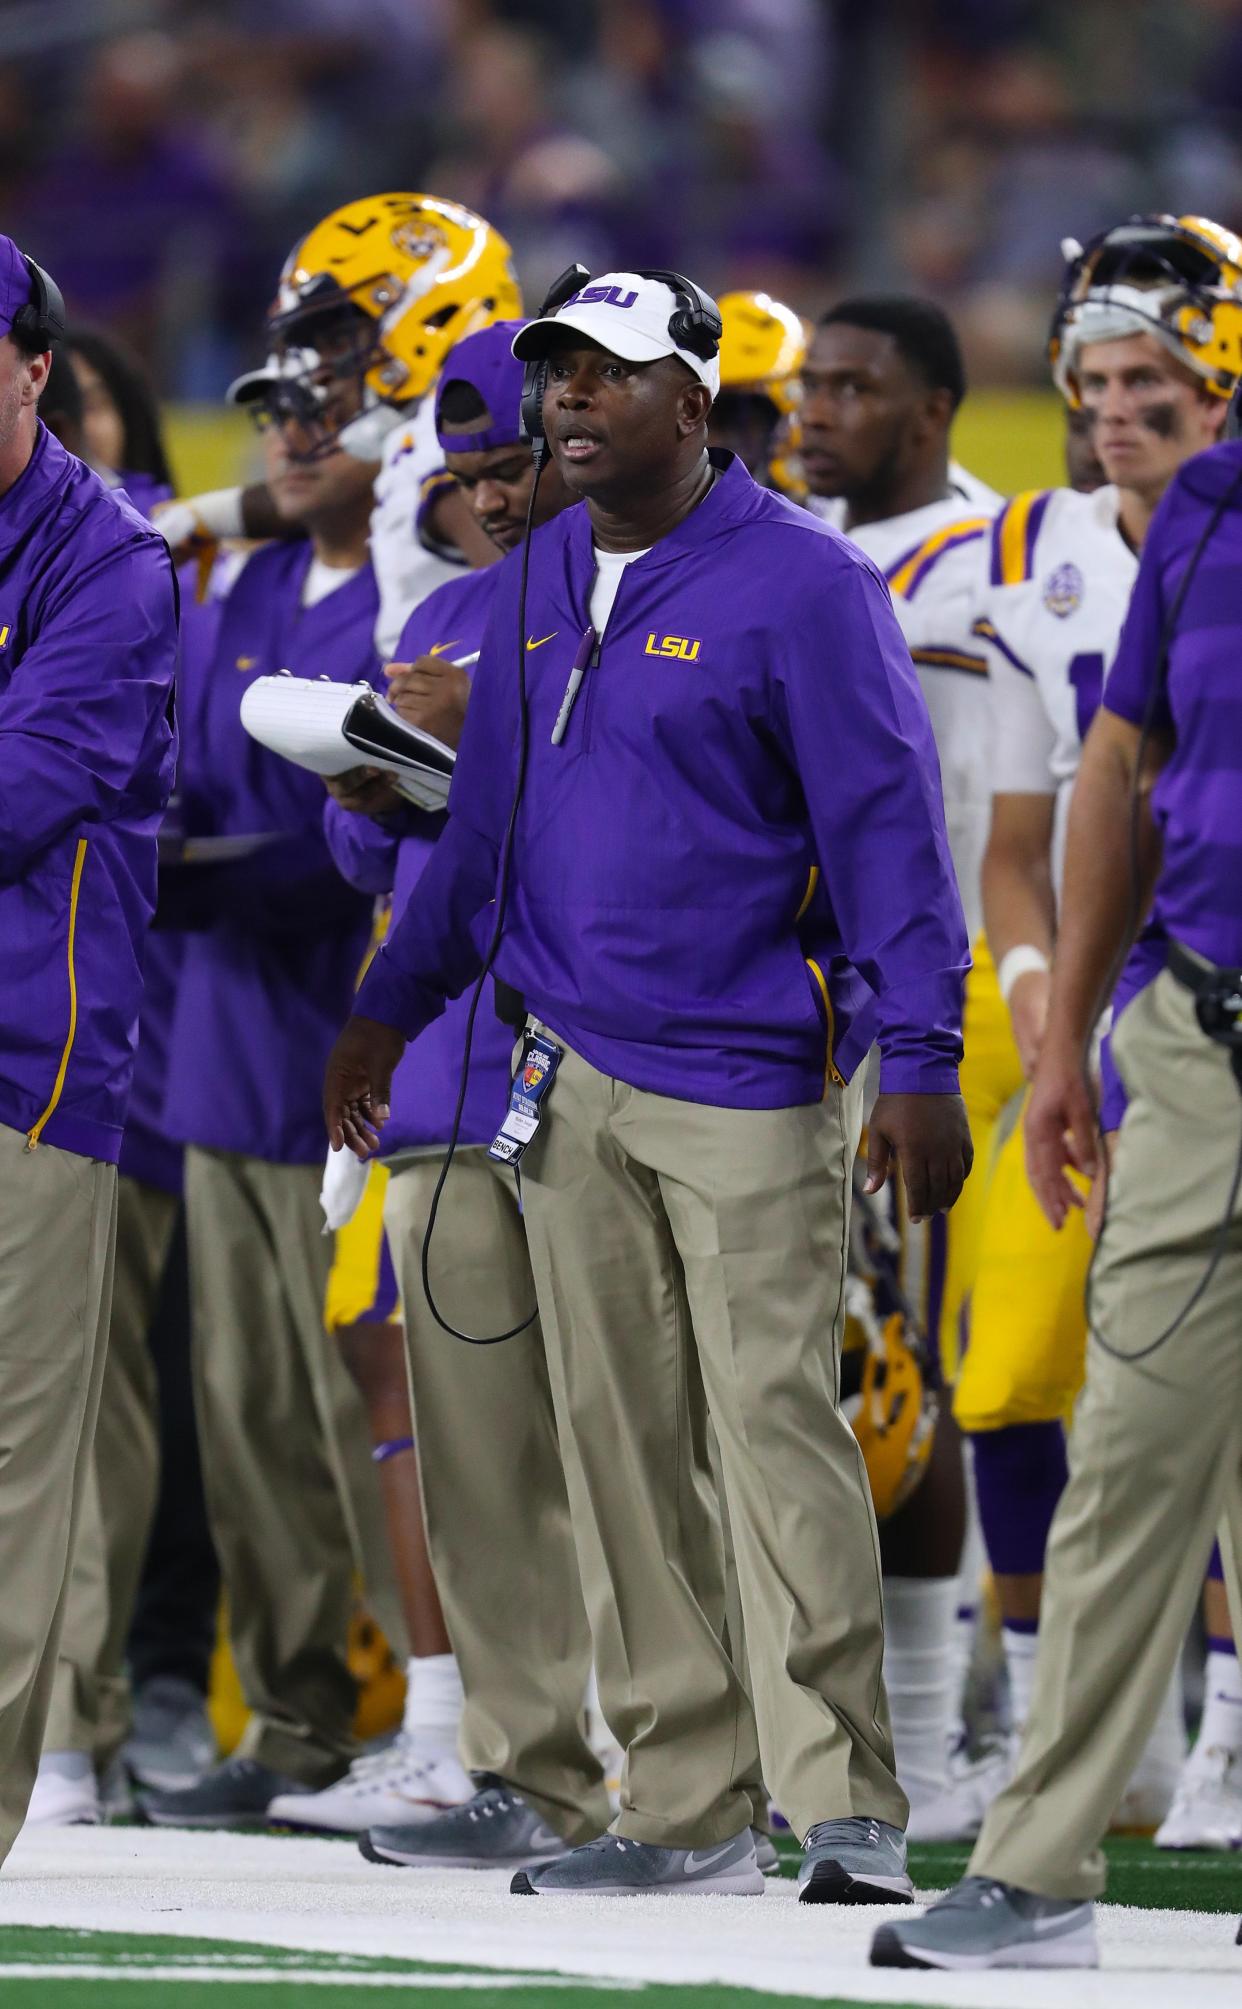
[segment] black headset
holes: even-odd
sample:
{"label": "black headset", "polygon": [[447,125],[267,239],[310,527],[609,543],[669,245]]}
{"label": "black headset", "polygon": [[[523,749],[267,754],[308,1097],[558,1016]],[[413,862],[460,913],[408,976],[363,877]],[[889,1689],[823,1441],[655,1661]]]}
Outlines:
{"label": "black headset", "polygon": [[[723,328],[721,313],[715,299],[685,276],[672,270],[634,268],[636,277],[667,285],[675,297],[675,306],[668,324],[668,335],[675,345],[707,361],[717,356]],[[528,360],[525,368],[521,404],[522,431],[531,442],[537,458],[541,463],[547,448],[542,412],[549,360],[545,357]],[[554,314],[593,280],[586,267],[576,263],[565,270],[552,285],[539,310],[539,320]]]}
{"label": "black headset", "polygon": [[64,299],[58,286],[48,273],[24,252],[22,258],[31,282],[31,298],[13,317],[11,328],[40,352],[48,350],[64,338],[67,320]]}

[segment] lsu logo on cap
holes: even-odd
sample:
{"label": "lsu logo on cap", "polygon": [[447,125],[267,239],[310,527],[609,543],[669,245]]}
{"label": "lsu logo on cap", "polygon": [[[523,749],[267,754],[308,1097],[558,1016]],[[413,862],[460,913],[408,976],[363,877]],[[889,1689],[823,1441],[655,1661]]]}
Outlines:
{"label": "lsu logo on cap", "polygon": [[1043,600],[1045,607],[1057,618],[1066,618],[1078,609],[1085,593],[1085,582],[1082,572],[1076,564],[1068,562],[1056,567],[1045,582]]}
{"label": "lsu logo on cap", "polygon": [[594,284],[571,296],[558,311],[577,305],[596,304],[606,304],[622,309],[632,308],[638,299],[637,291],[631,290],[623,294],[618,285],[599,286]]}
{"label": "lsu logo on cap", "polygon": [[645,654],[670,658],[693,662],[698,658],[701,646],[701,638],[691,638],[669,635],[658,637],[652,630],[648,635],[644,648]]}

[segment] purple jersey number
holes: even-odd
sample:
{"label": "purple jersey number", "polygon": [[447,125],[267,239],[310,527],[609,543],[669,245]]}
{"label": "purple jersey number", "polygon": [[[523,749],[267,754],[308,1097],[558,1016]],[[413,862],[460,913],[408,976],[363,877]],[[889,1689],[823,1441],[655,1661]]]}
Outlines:
{"label": "purple jersey number", "polygon": [[1100,705],[1103,690],[1105,658],[1102,653],[1090,652],[1076,655],[1069,664],[1069,679],[1075,693],[1077,725],[1080,741],[1085,741],[1091,724]]}

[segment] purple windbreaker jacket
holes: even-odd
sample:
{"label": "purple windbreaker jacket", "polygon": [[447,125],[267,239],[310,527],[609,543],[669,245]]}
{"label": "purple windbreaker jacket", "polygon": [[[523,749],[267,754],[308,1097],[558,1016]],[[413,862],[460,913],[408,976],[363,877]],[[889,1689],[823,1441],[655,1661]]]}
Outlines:
{"label": "purple windbreaker jacket", "polygon": [[164,1114],[166,1133],[181,1141],[284,1164],[315,1164],[323,1157],[322,1076],[329,1050],[350,1003],[370,934],[370,903],[342,881],[323,837],[323,781],[252,740],[240,721],[240,698],[252,678],[281,671],[338,681],[379,680],[372,639],[379,598],[369,564],[311,608],[300,603],[312,547],[300,542],[268,545],[252,555],[223,602],[214,650],[202,664],[186,656],[181,691],[183,744],[179,783],[185,829],[190,836],[271,840],[234,861],[164,868],[160,888],[160,920],[186,930],[173,1019]]}
{"label": "purple windbreaker jacket", "polygon": [[40,425],[34,455],[19,480],[0,499],[0,926],[5,978],[0,994],[0,1123],[87,1158],[116,1162],[129,1098],[142,983],[143,950],[156,893],[156,836],[172,783],[175,756],[173,690],[177,643],[177,589],[167,545],[130,507]]}
{"label": "purple windbreaker jacket", "polygon": [[[832,1073],[848,1078],[878,1038],[886,1091],[955,1090],[967,938],[945,833],[938,763],[924,701],[884,583],[864,555],[824,524],[755,484],[733,455],[714,454],[721,477],[702,504],[623,576],[599,659],[587,672],[562,745],[550,737],[587,624],[595,561],[589,515],[580,505],[539,530],[532,540],[525,657],[530,707],[529,764],[497,975],[593,1066],[635,1087],[727,1107],[782,1107],[819,1100]],[[355,1009],[412,1035],[428,1025],[478,970],[477,917],[493,896],[516,763],[519,552],[502,564],[450,799],[448,823],[404,916],[372,964]]]}
{"label": "purple windbreaker jacket", "polygon": [[[460,1079],[469,996],[458,999],[413,1042],[393,1077],[390,1118],[382,1133],[380,1155],[385,1159],[415,1148],[446,1147],[450,1135]],[[391,928],[397,924],[431,856],[447,817],[410,810],[389,825],[346,811],[329,798],[325,814],[325,832],[338,867],[351,884],[376,895],[392,894]],[[419,604],[404,628],[395,654],[401,662],[435,651],[453,659],[479,651],[495,593],[500,566],[493,566],[444,584]],[[490,980],[477,1012],[460,1140],[465,1145],[489,1144],[506,1111],[514,1033],[497,1019]],[[477,926],[484,954],[488,937],[486,913]]]}

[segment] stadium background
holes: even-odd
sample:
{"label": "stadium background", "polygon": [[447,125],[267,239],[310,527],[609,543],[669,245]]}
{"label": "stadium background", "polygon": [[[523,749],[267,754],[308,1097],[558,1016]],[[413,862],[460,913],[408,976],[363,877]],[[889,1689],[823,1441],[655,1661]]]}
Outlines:
{"label": "stadium background", "polygon": [[7,0],[0,8],[0,208],[6,229],[58,277],[74,317],[120,333],[147,359],[174,411],[175,468],[186,491],[234,479],[249,449],[245,425],[221,419],[218,400],[231,376],[259,357],[259,321],[285,250],[307,223],[349,196],[378,187],[431,188],[480,208],[512,241],[529,302],[572,257],[601,269],[634,261],[679,265],[713,288],[766,285],[809,314],[856,288],[909,288],[936,296],[958,319],[975,391],[961,419],[958,454],[1003,491],[1055,480],[1059,470],[1058,406],[1044,388],[1043,345],[1063,235],[1085,236],[1129,210],[1157,207],[1242,223],[1242,0],[722,0]]}

